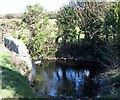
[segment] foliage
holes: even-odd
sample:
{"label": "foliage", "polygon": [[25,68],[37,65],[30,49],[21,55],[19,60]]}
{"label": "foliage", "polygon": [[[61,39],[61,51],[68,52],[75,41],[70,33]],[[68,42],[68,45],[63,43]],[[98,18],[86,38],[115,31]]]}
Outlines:
{"label": "foliage", "polygon": [[31,25],[36,23],[40,20],[39,19],[41,16],[43,9],[39,4],[36,4],[32,6],[28,6],[27,5],[26,10],[22,17],[22,21],[28,25]]}
{"label": "foliage", "polygon": [[50,19],[56,19],[56,12],[54,11],[49,11],[47,12],[48,11],[44,12],[44,16],[46,16]]}
{"label": "foliage", "polygon": [[58,36],[56,40],[56,44],[57,43],[59,38],[62,38],[63,45],[64,43],[65,45],[66,41],[75,41],[77,37],[78,33],[77,35],[76,29],[78,26],[77,22],[78,24],[78,18],[76,14],[75,13],[75,9],[71,6],[64,6],[64,7],[60,9],[60,10],[57,14],[57,18],[56,16],[57,21],[57,23],[56,21],[59,31]]}
{"label": "foliage", "polygon": [[117,6],[119,4],[115,3],[112,3],[109,10],[106,14],[104,24],[104,30],[105,34],[109,35],[113,35],[114,39],[115,39],[119,31],[118,32],[119,29],[118,24],[119,26],[118,22],[119,18],[118,14],[118,10],[119,10]]}
{"label": "foliage", "polygon": [[[85,4],[85,5],[81,10],[79,3],[78,5],[74,5],[74,3],[71,3],[71,5],[65,6],[62,8],[60,10],[57,15],[57,24],[59,31],[58,35],[56,39],[56,42],[58,42],[58,39],[61,38],[62,38],[62,42],[61,43],[62,45],[58,51],[59,53],[57,54],[60,54],[60,51],[63,52],[68,52],[72,50],[72,52],[76,52],[79,54],[76,56],[79,56],[83,54],[87,56],[92,54],[93,55],[97,55],[91,52],[92,50],[93,52],[95,45],[93,46],[91,45],[95,44],[95,42],[97,39],[98,36],[95,35],[101,34],[100,33],[102,29],[103,18],[104,14],[103,13],[105,12],[99,14],[99,12],[103,10],[103,7],[101,10],[101,5],[103,4],[99,4],[99,6],[95,3],[81,3],[82,5]],[[80,38],[83,33],[86,36],[82,39]],[[76,48],[73,49],[74,45],[73,47],[72,44],[74,44]],[[69,46],[66,46],[66,41]],[[67,54],[71,56],[71,53],[69,53]],[[64,49],[62,48],[65,48],[65,51],[63,51]],[[84,47],[84,52],[82,52],[83,50]],[[60,50],[61,48],[63,50]],[[95,38],[96,40],[94,40]],[[71,44],[71,46],[69,45]],[[100,39],[99,40],[100,42]],[[91,41],[88,41],[89,40]],[[86,55],[87,54],[89,55]]]}
{"label": "foliage", "polygon": [[16,38],[16,33],[15,32],[18,28],[17,29],[17,24],[19,21],[19,19],[0,19],[0,43],[2,43],[4,39],[4,36],[6,36],[10,35],[11,32]]}
{"label": "foliage", "polygon": [[120,65],[119,61],[120,63],[120,3],[118,2],[115,3],[112,3],[109,10],[106,14],[104,25],[104,29],[106,34],[107,34],[107,39],[108,37],[108,35],[113,37],[113,39],[108,39],[111,40],[107,42],[109,43],[115,47],[117,49],[115,50],[117,53],[119,67]]}
{"label": "foliage", "polygon": [[20,19],[21,17],[21,13],[18,14],[14,13],[6,13],[8,14],[0,15],[0,19]]}
{"label": "foliage", "polygon": [[[78,3],[76,7],[75,5],[76,10],[80,20],[79,26],[84,32],[86,38],[91,40],[92,39],[97,35],[98,35],[100,34],[102,30],[102,26],[104,21],[105,12],[107,9],[107,5],[106,3],[90,2],[87,2],[83,3]],[[84,5],[82,8],[81,5]]]}
{"label": "foliage", "polygon": [[[109,64],[108,62],[111,62],[114,58],[114,60],[117,59],[116,55],[116,51],[114,47],[114,43],[119,40],[119,3],[109,3],[87,2],[73,2],[69,5],[63,6],[57,13],[58,14],[54,15],[55,13],[51,12],[44,12],[43,8],[38,4],[31,6],[27,6],[27,8],[24,14],[23,14],[21,23],[18,24],[20,29],[18,32],[19,33],[18,38],[22,39],[26,44],[29,50],[32,57],[38,58],[40,56],[51,57],[56,55],[54,54],[72,56],[78,57],[79,56],[91,57],[91,59],[99,60],[100,61]],[[52,18],[56,18],[56,20],[54,19]]]}
{"label": "foliage", "polygon": [[38,4],[31,6],[27,6],[26,12],[23,14],[22,19],[20,26],[20,30],[21,34],[20,33],[18,38],[22,39],[24,41],[28,48],[32,57],[37,58],[40,56],[48,57],[49,56],[54,56],[57,46],[54,42],[56,34],[57,28],[55,24],[55,20],[53,19],[49,19],[49,16],[45,15],[43,12],[43,8]]}
{"label": "foliage", "polygon": [[[91,59],[94,59],[101,62],[102,63],[103,62],[104,64],[111,65],[115,66],[115,65],[117,61],[116,48],[115,50],[114,44],[116,40],[116,39],[113,38],[116,37],[118,38],[120,32],[118,31],[119,29],[119,17],[118,15],[119,9],[118,7],[119,3],[109,3],[89,2],[76,2],[72,1],[70,4],[61,8],[57,15],[57,23],[59,31],[58,35],[57,33],[56,44],[61,38],[60,45],[60,46],[56,54],[57,55],[75,56],[77,51],[78,55],[76,56],[82,56],[82,57],[86,55],[86,58],[90,56],[91,56]],[[80,38],[82,34],[84,34],[84,38]],[[74,45],[76,47],[73,49]],[[112,62],[113,60],[114,64]]]}
{"label": "foliage", "polygon": [[[34,44],[32,48],[31,49],[33,48],[34,49],[33,52],[34,50],[33,55],[34,56],[38,57],[39,55],[42,56],[46,57],[50,56],[54,56],[57,46],[56,48],[57,45],[54,43],[56,32],[55,31],[57,30],[53,31],[54,29],[54,25],[52,26],[49,21],[50,20],[43,19],[42,27],[40,29],[36,30],[37,35],[34,37],[32,39],[33,44]],[[47,25],[45,24],[46,22],[47,20]]]}

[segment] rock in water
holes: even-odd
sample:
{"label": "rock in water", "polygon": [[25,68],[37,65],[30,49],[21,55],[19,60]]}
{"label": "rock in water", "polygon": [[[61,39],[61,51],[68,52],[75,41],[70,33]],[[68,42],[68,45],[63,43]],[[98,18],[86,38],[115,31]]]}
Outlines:
{"label": "rock in water", "polygon": [[40,65],[41,63],[41,61],[35,61],[36,66],[37,65]]}

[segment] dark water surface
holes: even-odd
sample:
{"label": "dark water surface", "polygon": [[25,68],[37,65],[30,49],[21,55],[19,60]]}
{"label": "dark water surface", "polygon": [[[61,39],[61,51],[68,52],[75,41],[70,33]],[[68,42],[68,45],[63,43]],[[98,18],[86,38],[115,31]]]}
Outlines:
{"label": "dark water surface", "polygon": [[[75,64],[73,64],[70,62],[62,63],[64,62],[46,61],[42,61],[42,65],[40,66],[36,66],[35,70],[36,72],[35,76],[32,81],[32,83],[34,86],[34,90],[35,90],[39,93],[44,93],[51,96],[57,97],[74,98],[82,98],[86,97],[90,98],[95,97],[96,94],[99,88],[99,81],[97,79],[96,71],[94,67],[97,67],[94,65],[87,66],[85,63],[85,67],[82,63],[81,66],[79,63]],[[89,67],[92,66],[92,69]]]}

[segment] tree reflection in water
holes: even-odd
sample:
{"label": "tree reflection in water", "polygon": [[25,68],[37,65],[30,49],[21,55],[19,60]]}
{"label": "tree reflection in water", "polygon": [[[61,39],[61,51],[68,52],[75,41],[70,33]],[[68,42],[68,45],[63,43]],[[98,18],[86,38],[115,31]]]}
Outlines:
{"label": "tree reflection in water", "polygon": [[79,98],[84,97],[93,97],[95,93],[95,91],[99,88],[96,86],[98,86],[94,81],[92,76],[89,70],[87,69],[83,69],[72,67],[65,65],[59,64],[55,62],[45,62],[47,61],[41,63],[43,63],[42,65],[44,66],[40,67],[36,67],[36,75],[35,77],[39,80],[39,84],[35,84],[35,89],[39,90],[39,91],[47,94],[51,96],[52,96],[75,97]]}

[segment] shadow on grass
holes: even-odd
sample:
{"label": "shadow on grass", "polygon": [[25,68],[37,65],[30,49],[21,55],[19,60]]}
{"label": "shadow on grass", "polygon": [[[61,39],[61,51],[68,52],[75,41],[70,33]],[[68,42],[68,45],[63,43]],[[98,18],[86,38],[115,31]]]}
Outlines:
{"label": "shadow on grass", "polygon": [[[49,98],[42,94],[36,95],[38,94],[34,93],[30,85],[29,84],[27,77],[28,76],[24,76],[20,74],[19,70],[16,69],[17,66],[13,66],[15,65],[11,63],[9,59],[10,59],[10,55],[8,53],[4,52],[0,52],[0,71],[2,72],[2,76],[1,74],[0,77],[2,80],[2,84],[1,84],[3,92],[2,90],[2,95],[0,92],[0,99],[1,97],[1,96],[5,98],[2,98],[2,100],[8,100],[10,99],[13,100],[15,99],[20,100],[18,99],[22,100],[20,99],[27,100],[43,100],[44,98],[48,98],[49,100]],[[7,89],[7,93],[5,92]]]}
{"label": "shadow on grass", "polygon": [[28,82],[27,77],[21,75],[19,72],[11,70],[11,69],[4,67],[5,66],[0,66],[1,67],[2,67],[2,89],[5,89],[10,88],[14,89],[15,93],[14,95],[15,97],[28,98],[33,98],[37,97],[32,91],[31,87],[30,87]]}
{"label": "shadow on grass", "polygon": [[[7,56],[2,56],[2,60],[0,62],[0,67],[2,71],[2,88],[3,90],[6,89],[10,91],[13,90],[14,92],[14,96],[12,97],[15,97],[10,100],[17,98],[19,98],[25,100],[34,100],[32,99],[37,100],[43,100],[45,97],[47,100],[51,100],[51,98],[48,98],[48,96],[42,94],[36,95],[38,94],[34,93],[30,85],[29,84],[27,77],[28,76],[25,76],[21,75],[19,71],[15,68],[13,64],[11,64]],[[9,100],[9,97],[8,99],[6,98],[1,99],[4,100]]]}
{"label": "shadow on grass", "polygon": [[3,58],[1,59],[0,60],[0,67],[2,71],[2,87],[3,91],[5,89],[9,90],[9,93],[12,89],[13,90],[15,94],[14,95],[15,98],[34,98],[38,97],[37,95],[33,93],[32,88],[31,88],[27,79],[27,76],[22,76],[16,69],[13,65],[13,64],[10,63],[9,59],[9,55],[5,54],[6,53],[1,53],[0,58]]}

